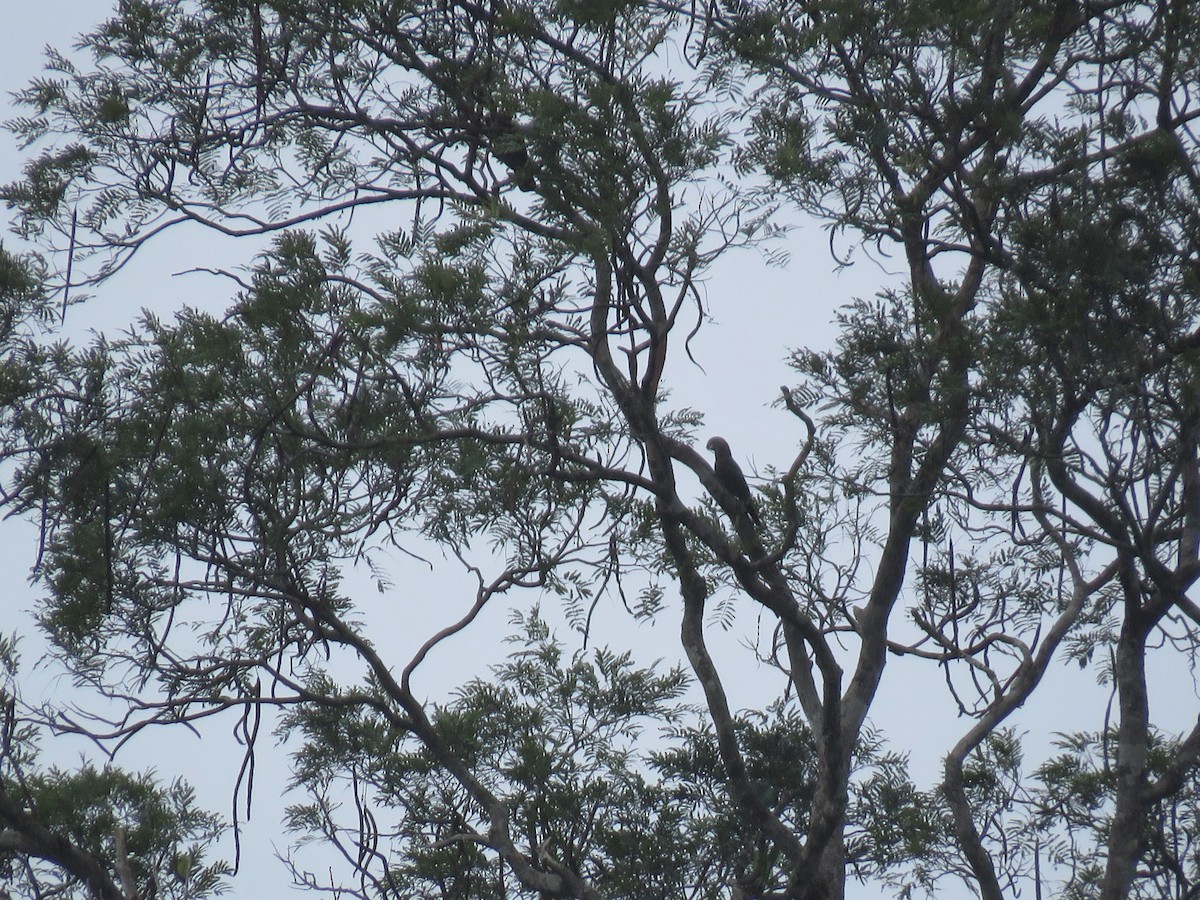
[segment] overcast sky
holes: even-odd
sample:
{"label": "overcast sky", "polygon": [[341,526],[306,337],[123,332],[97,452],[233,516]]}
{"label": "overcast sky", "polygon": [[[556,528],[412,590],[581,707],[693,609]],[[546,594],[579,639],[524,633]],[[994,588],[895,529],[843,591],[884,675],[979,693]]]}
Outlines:
{"label": "overcast sky", "polygon": [[[769,405],[778,395],[778,385],[791,380],[783,360],[792,345],[829,346],[834,309],[856,295],[870,296],[888,276],[868,259],[842,274],[835,273],[823,231],[811,226],[798,228],[788,241],[793,260],[788,269],[768,269],[749,252],[729,261],[707,287],[716,325],[705,329],[692,347],[702,370],[677,357],[671,374],[675,403],[706,412],[705,434],[725,434],[747,470],[788,466],[801,433],[794,419]],[[873,719],[889,733],[894,746],[912,753],[914,773],[925,787],[937,777],[940,756],[968,725],[955,715],[937,672],[928,667],[902,668],[895,664],[885,676]],[[45,44],[68,49],[75,35],[103,17],[109,4],[76,0],[0,0],[0,89],[4,89],[5,118],[12,116],[8,94],[39,73]],[[127,321],[141,305],[162,310],[162,300],[221,306],[229,299],[228,286],[210,277],[172,275],[201,261],[156,252],[153,248],[120,276],[121,284],[101,293],[95,309],[72,310],[67,327],[75,335]],[[1091,674],[1066,670],[1056,676],[1054,691],[1039,694],[1015,723],[1037,735],[1031,746],[1044,745],[1048,732],[1096,726],[1105,695],[1094,688]],[[148,763],[200,782],[204,804],[228,815],[229,793],[239,760],[206,753],[203,772],[170,764],[199,752],[197,740],[183,733],[135,742],[123,763],[136,769]],[[235,886],[233,897],[276,896],[283,874],[270,859],[272,840],[283,846],[271,817],[285,777],[281,766],[263,766],[260,759],[260,814],[247,839],[246,874]],[[373,615],[394,615],[397,602],[428,629],[456,617],[464,595],[433,606],[421,598],[457,596],[450,575],[397,558],[397,567],[405,567],[407,595],[401,598],[364,597]],[[0,523],[0,565],[10,573],[3,614],[31,608],[34,594],[19,587],[33,554],[32,531],[10,522]],[[493,660],[503,652],[493,627],[485,627],[480,638],[463,638],[432,666],[429,690],[434,693],[460,669],[460,659]],[[754,703],[764,685],[776,683],[774,674],[749,664],[730,682],[734,704]],[[662,655],[676,643],[676,625],[665,615],[655,633],[645,629],[638,642]],[[0,138],[0,181],[11,181],[19,171],[20,157],[9,134]],[[248,260],[249,252],[241,246],[216,241],[199,245],[229,263]],[[1178,710],[1168,710],[1181,724],[1194,717],[1194,685],[1183,681]],[[1160,681],[1191,678],[1177,668],[1159,672]],[[428,635],[430,630],[409,630],[407,640]],[[752,630],[753,618],[743,615],[741,624]],[[873,896],[853,889],[852,897]]]}

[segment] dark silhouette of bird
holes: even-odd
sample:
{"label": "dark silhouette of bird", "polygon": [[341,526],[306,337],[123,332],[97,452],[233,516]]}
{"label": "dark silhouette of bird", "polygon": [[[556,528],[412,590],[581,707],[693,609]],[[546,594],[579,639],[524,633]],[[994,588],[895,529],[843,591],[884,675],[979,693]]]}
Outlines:
{"label": "dark silhouette of bird", "polygon": [[732,456],[728,442],[719,436],[713,436],[705,445],[714,455],[714,472],[722,486],[739,501],[745,511],[756,525],[761,524],[760,518],[742,470]]}
{"label": "dark silhouette of bird", "polygon": [[510,114],[498,112],[484,116],[484,127],[490,142],[490,146],[493,156],[505,165],[512,173],[513,184],[522,190],[531,190],[533,185],[531,158],[525,136]]}

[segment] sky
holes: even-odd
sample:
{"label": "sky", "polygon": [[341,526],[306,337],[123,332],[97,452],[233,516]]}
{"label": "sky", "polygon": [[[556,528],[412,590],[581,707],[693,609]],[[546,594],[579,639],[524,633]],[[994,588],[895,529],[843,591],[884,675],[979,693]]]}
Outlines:
{"label": "sky", "polygon": [[[778,396],[778,385],[791,381],[785,361],[790,346],[799,341],[817,349],[831,345],[835,308],[857,296],[871,296],[895,274],[865,257],[849,270],[836,272],[823,231],[803,223],[787,240],[792,259],[788,268],[767,268],[749,253],[731,259],[706,286],[716,326],[704,328],[691,349],[702,367],[693,368],[678,356],[671,376],[676,404],[706,411],[706,432],[727,435],[748,474],[771,466],[786,470],[801,433],[795,419],[769,403]],[[205,305],[228,298],[228,288],[211,277],[175,274],[189,269],[199,248],[206,264],[236,265],[249,257],[245,247],[211,239],[194,246],[191,238],[140,257],[104,290],[101,303],[70,311],[69,330],[79,336],[124,324],[141,308],[179,302]],[[924,787],[937,780],[941,755],[969,725],[957,718],[935,670],[893,662],[879,695],[873,720],[889,734],[894,746],[911,754],[913,773]],[[67,49],[75,35],[105,16],[107,2],[0,0],[0,99],[9,118],[8,94],[39,72],[45,44]],[[397,654],[458,615],[462,585],[439,564],[435,571],[397,558],[407,589],[406,598],[380,598],[370,589],[362,593],[367,614],[382,623],[395,618],[396,603],[404,603],[406,630],[394,632]],[[201,752],[196,737],[161,732],[133,742],[118,761],[134,769],[148,765],[195,780],[208,806],[225,815],[240,758],[206,751],[203,770],[185,764]],[[284,844],[274,823],[287,772],[261,762],[255,820],[243,839],[244,869],[230,897],[276,896],[284,873],[272,857]],[[1095,704],[1102,703],[1091,674],[1064,670],[1056,676],[1054,690],[1037,695],[1014,722],[1044,745],[1051,732],[1095,726]],[[32,531],[17,522],[0,522],[0,570],[10,572],[8,592],[0,597],[0,614],[5,622],[30,610],[36,595],[22,584],[33,555]],[[481,629],[482,637],[460,636],[432,661],[427,676],[430,696],[440,695],[461,673],[461,660],[498,661],[504,649],[493,637],[505,628],[503,610]],[[729,680],[734,706],[753,705],[777,676],[730,650],[727,664],[746,667]],[[675,626],[668,618],[634,636],[645,652],[663,655],[663,632],[675,641]],[[9,135],[0,136],[0,181],[8,182],[19,172],[20,158]],[[1155,675],[1163,683],[1190,676],[1173,667]],[[753,617],[743,614],[735,635],[754,628]],[[1181,723],[1195,716],[1191,701],[1177,711]],[[226,740],[227,727],[205,737],[205,742]],[[876,897],[874,891],[852,888],[851,898]],[[41,685],[49,693],[63,688],[63,682],[50,680]],[[431,597],[450,598],[435,604],[419,601]],[[86,752],[73,745],[68,754]]]}

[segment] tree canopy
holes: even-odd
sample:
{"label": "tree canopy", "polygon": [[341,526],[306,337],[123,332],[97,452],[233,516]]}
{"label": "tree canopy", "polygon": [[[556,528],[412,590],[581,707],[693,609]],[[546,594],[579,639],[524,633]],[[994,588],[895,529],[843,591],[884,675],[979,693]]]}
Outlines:
{"label": "tree canopy", "polygon": [[[14,644],[6,640],[0,800],[0,866],[19,891],[108,898],[197,897],[221,890],[231,875],[212,842],[235,825],[203,812],[189,786],[108,766],[55,767],[43,753],[57,733],[83,733],[110,752],[151,725],[179,729],[227,718],[247,755],[290,754],[295,800],[284,822],[298,844],[324,842],[342,866],[323,875],[290,856],[292,879],[316,891],[363,897],[841,898],[855,879],[910,896],[956,883],[980,897],[1187,897],[1200,893],[1200,723],[1179,733],[1151,714],[1152,702],[1197,710],[1194,684],[1152,697],[1154,665],[1195,672],[1200,606],[1188,595],[1200,568],[1200,10],[1192,2],[731,0],[703,4],[626,0],[255,0],[122,0],[110,18],[17,95],[28,114],[9,123],[28,153],[24,171],[1,189],[19,242],[0,252],[0,502],[37,525],[38,623],[51,642],[48,660],[96,696],[96,714],[24,701]],[[728,433],[713,470],[706,413],[674,401],[672,388],[704,371],[695,342],[743,308],[705,285],[723,266],[751,270],[813,238],[824,227],[833,267],[887,260],[876,295],[839,298],[835,346],[808,345],[798,272],[794,314],[754,324],[763,337],[789,330],[791,383],[746,403],[773,405],[792,450],[743,486],[756,435]],[[103,302],[116,277],[179,232],[245,239],[245,267],[231,270],[197,255],[177,266],[215,272],[213,306],[178,307],[161,288],[121,333],[67,340],[73,309]],[[903,752],[872,724],[876,698],[899,662],[937,672],[960,715],[946,733],[940,782],[915,784]],[[1064,668],[1091,669],[1099,683],[1091,730],[1058,734],[1052,755],[1029,762],[1012,715]],[[464,660],[455,692],[428,699],[418,675],[452,636],[474,633],[492,608],[512,610],[509,657],[488,672]],[[402,654],[369,625],[357,572],[367,569],[398,612],[441,602],[457,611]],[[738,610],[752,610],[757,632],[741,651],[764,672],[754,707],[737,709],[717,641]],[[591,646],[597,616],[678,639],[681,667],[640,659],[634,640]],[[407,595],[403,558],[432,563],[454,601]],[[767,345],[727,347],[755,365]],[[260,747],[264,719],[283,743]]]}

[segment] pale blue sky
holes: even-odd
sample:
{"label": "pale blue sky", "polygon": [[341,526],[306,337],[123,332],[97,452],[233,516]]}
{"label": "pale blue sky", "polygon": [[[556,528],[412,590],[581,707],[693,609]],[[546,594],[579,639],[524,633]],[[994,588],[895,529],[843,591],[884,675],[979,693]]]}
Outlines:
{"label": "pale blue sky", "polygon": [[[793,260],[789,269],[767,269],[750,253],[734,257],[709,283],[709,298],[717,327],[707,327],[692,346],[704,370],[690,369],[681,355],[672,374],[675,403],[704,410],[708,424],[703,434],[725,433],[747,471],[769,465],[786,469],[800,432],[793,418],[770,406],[780,384],[791,381],[783,361],[791,345],[828,346],[834,309],[856,294],[870,296],[888,277],[869,260],[840,275],[834,273],[823,231],[813,226],[798,229],[788,241]],[[882,688],[873,718],[888,732],[895,746],[912,752],[914,773],[926,786],[937,776],[940,756],[967,726],[955,717],[936,671],[926,667],[908,672],[893,663]],[[44,45],[68,49],[75,34],[104,17],[110,4],[79,0],[1,1],[0,13],[0,90],[4,90],[4,119],[10,116],[7,93],[39,73]],[[170,274],[199,263],[153,249],[121,277],[120,289],[102,294],[96,310],[72,312],[68,325],[75,334],[127,320],[141,306],[158,306],[163,297],[202,305],[227,296],[227,286],[201,276],[174,277]],[[152,740],[140,738],[120,761],[135,768],[154,763],[164,774],[182,774],[201,783],[202,797],[211,808],[228,815],[229,792],[239,759],[206,752],[204,770],[197,776],[188,764],[201,750],[193,737],[160,734]],[[233,897],[279,896],[285,874],[272,859],[272,842],[285,846],[272,818],[285,773],[261,757],[257,819],[244,838],[244,874],[234,886]],[[1094,689],[1091,674],[1068,669],[1056,676],[1054,690],[1037,696],[1016,722],[1039,732],[1095,726],[1105,697]],[[1,602],[6,623],[14,612],[30,608],[33,594],[21,587],[32,553],[31,533],[13,522],[3,522],[0,561],[10,574],[10,588]],[[455,658],[432,665],[431,692],[450,684],[460,658],[489,659],[502,652],[491,627],[455,646]],[[751,666],[730,682],[735,704],[755,704],[761,686],[775,677]],[[669,656],[677,643],[675,623],[664,615],[657,632],[638,636],[646,652]],[[0,137],[0,182],[13,179],[20,163],[10,136]],[[200,244],[230,266],[250,255],[242,246],[217,242]],[[418,597],[445,592],[448,576],[438,572],[419,584]],[[1177,715],[1182,723],[1194,717],[1194,690],[1187,689]],[[365,592],[368,608],[385,617],[387,613],[373,593]],[[435,615],[424,622],[432,629],[446,619]],[[752,616],[742,616],[747,631],[754,628]],[[479,647],[463,647],[465,641],[480,640]],[[1162,678],[1180,678],[1176,670]],[[494,624],[504,628],[502,613]],[[854,890],[853,897],[873,896]]]}

